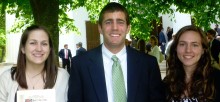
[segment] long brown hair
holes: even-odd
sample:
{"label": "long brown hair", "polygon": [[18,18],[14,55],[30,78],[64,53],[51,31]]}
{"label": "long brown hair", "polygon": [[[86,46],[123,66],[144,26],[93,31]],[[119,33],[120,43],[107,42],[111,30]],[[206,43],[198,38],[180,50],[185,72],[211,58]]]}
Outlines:
{"label": "long brown hair", "polygon": [[[167,99],[169,100],[171,99],[176,100],[181,99],[181,95],[185,94],[184,93],[184,89],[188,91],[188,97],[193,97],[198,98],[199,102],[203,102],[205,100],[213,100],[215,95],[215,90],[213,78],[211,76],[211,71],[212,73],[213,69],[211,66],[211,57],[209,51],[208,43],[204,32],[198,27],[191,25],[182,28],[177,32],[176,37],[173,42],[170,49],[170,56],[167,61],[168,69],[167,67],[166,75],[164,79],[164,81],[168,88],[167,93]],[[186,77],[182,62],[178,59],[177,54],[176,47],[177,49],[178,42],[180,38],[183,33],[187,32],[188,31],[194,31],[200,34],[202,46],[204,50],[203,54],[199,60],[197,67],[194,72],[190,83],[190,86],[188,87],[189,84],[185,83],[185,77]]]}
{"label": "long brown hair", "polygon": [[[32,25],[32,26],[26,28],[21,37],[19,48],[17,63],[17,66],[12,68],[11,75],[12,79],[17,81],[20,87],[27,89],[28,88],[27,84],[25,71],[26,69],[26,55],[22,53],[21,49],[24,47],[31,32],[35,30],[43,30],[47,35],[49,39],[50,53],[47,59],[46,59],[44,67],[43,72],[46,73],[46,77],[45,78],[43,77],[44,83],[45,81],[45,85],[44,88],[53,88],[53,87],[55,84],[57,76],[58,70],[58,68],[56,64],[55,63],[55,56],[53,44],[51,39],[49,31],[45,28],[46,27],[36,25]],[[43,75],[42,73],[42,77]]]}

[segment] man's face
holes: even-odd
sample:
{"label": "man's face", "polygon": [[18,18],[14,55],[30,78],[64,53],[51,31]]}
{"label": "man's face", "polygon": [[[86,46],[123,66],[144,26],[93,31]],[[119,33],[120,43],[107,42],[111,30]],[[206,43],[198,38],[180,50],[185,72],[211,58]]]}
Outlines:
{"label": "man's face", "polygon": [[108,12],[103,15],[103,20],[101,24],[100,26],[99,24],[99,31],[102,35],[103,33],[104,40],[104,44],[108,49],[115,48],[123,48],[125,44],[125,41],[126,35],[129,31],[130,29],[130,25],[127,25],[126,18],[124,13],[120,11],[115,11],[117,12]]}
{"label": "man's face", "polygon": [[64,48],[67,49],[68,49],[68,45],[65,45]]}
{"label": "man's face", "polygon": [[210,40],[214,39],[213,35],[209,33],[207,33],[207,37],[208,41],[212,41]]}
{"label": "man's face", "polygon": [[80,45],[76,44],[76,48],[79,48],[79,46]]}

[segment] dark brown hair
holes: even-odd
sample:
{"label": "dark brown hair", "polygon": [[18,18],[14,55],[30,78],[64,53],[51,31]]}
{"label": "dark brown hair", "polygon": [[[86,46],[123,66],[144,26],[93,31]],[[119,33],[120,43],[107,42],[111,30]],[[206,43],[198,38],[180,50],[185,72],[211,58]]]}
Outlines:
{"label": "dark brown hair", "polygon": [[207,33],[208,33],[215,37],[216,35],[216,31],[212,29],[208,30],[207,29]]}
{"label": "dark brown hair", "polygon": [[[44,89],[45,88],[53,88],[53,87],[55,84],[57,76],[58,70],[57,66],[55,64],[55,56],[54,49],[50,35],[49,31],[44,27],[42,26],[33,25],[31,26],[26,28],[21,37],[19,48],[17,63],[17,66],[12,68],[12,70],[11,75],[12,79],[17,81],[20,87],[27,89],[28,88],[27,84],[25,71],[26,69],[26,59],[25,57],[26,55],[22,53],[22,48],[25,47],[27,40],[32,31],[37,30],[43,30],[47,35],[49,39],[50,53],[47,59],[46,60],[45,65],[43,71],[45,74],[46,72],[46,77],[44,78],[43,79],[45,83]],[[43,73],[42,76],[43,78]]]}
{"label": "dark brown hair", "polygon": [[150,40],[153,40],[155,44],[155,46],[158,46],[158,40],[156,36],[155,35],[151,35],[150,38]]}
{"label": "dark brown hair", "polygon": [[145,53],[146,49],[146,44],[144,39],[139,39],[138,42],[138,47],[139,51]]}
{"label": "dark brown hair", "polygon": [[[211,66],[211,58],[208,47],[208,43],[204,32],[198,27],[191,25],[182,28],[177,32],[176,37],[173,42],[170,49],[170,55],[167,61],[168,69],[167,67],[166,75],[164,79],[164,81],[167,87],[167,99],[169,100],[171,99],[176,100],[181,99],[181,95],[185,94],[184,93],[184,89],[188,91],[188,97],[193,97],[197,98],[199,102],[203,102],[205,100],[213,100],[215,95],[215,90],[213,78],[211,76],[211,71],[212,73],[213,69]],[[178,43],[180,38],[183,33],[187,32],[188,31],[193,31],[199,33],[200,37],[201,37],[201,41],[204,52],[200,59],[199,59],[197,67],[194,72],[191,80],[190,84],[185,83],[185,77],[186,77],[182,62],[181,62],[177,56],[177,51],[176,51]]]}
{"label": "dark brown hair", "polygon": [[126,19],[127,26],[128,25],[130,25],[130,20],[128,12],[125,7],[118,3],[114,2],[111,2],[109,3],[104,7],[100,13],[99,18],[99,25],[102,25],[103,18],[105,13],[109,13],[110,11],[110,13],[118,11],[124,12]]}

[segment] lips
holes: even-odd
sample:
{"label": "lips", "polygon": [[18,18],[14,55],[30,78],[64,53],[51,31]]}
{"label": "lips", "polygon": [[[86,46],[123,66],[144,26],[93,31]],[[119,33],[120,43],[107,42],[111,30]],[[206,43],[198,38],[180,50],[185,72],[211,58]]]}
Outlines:
{"label": "lips", "polygon": [[111,37],[119,37],[121,35],[119,34],[110,34]]}
{"label": "lips", "polygon": [[40,57],[44,55],[43,54],[32,54],[36,57]]}
{"label": "lips", "polygon": [[190,59],[194,57],[191,55],[184,55],[183,57],[187,59]]}

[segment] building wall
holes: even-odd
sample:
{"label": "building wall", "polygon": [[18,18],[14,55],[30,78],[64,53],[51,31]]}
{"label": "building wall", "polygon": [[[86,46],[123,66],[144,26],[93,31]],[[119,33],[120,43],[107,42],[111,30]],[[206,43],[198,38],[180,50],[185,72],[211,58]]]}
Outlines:
{"label": "building wall", "polygon": [[9,63],[16,63],[17,61],[17,57],[19,46],[21,36],[21,32],[15,33],[13,33],[9,32],[10,29],[15,22],[16,21],[15,16],[16,15],[12,15],[6,14],[6,62]]}
{"label": "building wall", "polygon": [[165,33],[166,31],[168,26],[172,28],[173,28],[173,22],[170,20],[174,19],[172,15],[170,14],[166,14],[162,15],[162,22],[164,30]]}
{"label": "building wall", "polygon": [[78,29],[80,33],[79,35],[74,32],[72,32],[66,33],[64,29],[62,29],[63,34],[60,34],[59,41],[59,50],[63,48],[64,48],[64,44],[68,44],[68,46],[72,53],[72,56],[75,56],[76,52],[76,43],[81,42],[82,42],[84,48],[87,48],[86,33],[86,27],[85,22],[88,21],[89,21],[88,14],[86,10],[87,9],[80,7],[82,8],[79,8],[73,11],[69,12],[68,11],[68,15],[69,17],[75,19],[74,24]]}
{"label": "building wall", "polygon": [[[83,47],[85,48],[87,47],[86,36],[86,32],[85,21],[89,21],[88,14],[86,11],[86,9],[81,7],[73,11],[67,13],[70,18],[74,18],[75,21],[74,24],[78,29],[80,33],[78,36],[75,32],[71,32],[67,33],[64,28],[62,29],[61,27],[62,32],[59,37],[59,50],[63,48],[64,48],[64,44],[68,44],[68,46],[72,53],[72,56],[75,56],[76,52],[76,43],[81,42],[83,43]],[[13,33],[9,32],[9,31],[15,22],[16,22],[15,15],[12,15],[6,14],[6,40],[6,62],[9,63],[16,63],[17,61],[18,50],[21,36],[22,32],[23,31],[17,33]],[[61,59],[60,60],[61,62]]]}
{"label": "building wall", "polygon": [[[83,47],[86,48],[87,48],[86,34],[86,27],[85,22],[88,21],[89,21],[88,14],[86,10],[86,9],[81,7],[73,11],[67,13],[70,18],[74,18],[74,24],[78,29],[80,33],[80,35],[78,35],[74,32],[71,32],[67,33],[64,28],[61,28],[62,32],[59,37],[59,50],[63,48],[64,46],[64,44],[68,44],[68,46],[72,53],[72,56],[75,56],[76,52],[76,43],[81,42],[83,43]],[[7,32],[6,49],[6,62],[9,63],[16,63],[17,59],[18,50],[20,39],[22,32],[15,34]],[[167,30],[165,29],[169,26],[174,28],[174,32],[178,30],[181,27],[191,22],[190,15],[178,13],[176,13],[175,16],[176,22],[170,20],[172,16],[167,14],[165,15],[161,15],[163,20],[163,26],[165,32]],[[8,31],[14,23],[15,21],[15,16],[6,14],[6,30]],[[103,41],[103,37],[104,36],[100,35],[100,43],[104,42]],[[130,39],[128,34],[127,38]],[[118,0],[114,0],[112,1],[116,1]]]}

